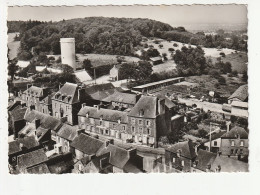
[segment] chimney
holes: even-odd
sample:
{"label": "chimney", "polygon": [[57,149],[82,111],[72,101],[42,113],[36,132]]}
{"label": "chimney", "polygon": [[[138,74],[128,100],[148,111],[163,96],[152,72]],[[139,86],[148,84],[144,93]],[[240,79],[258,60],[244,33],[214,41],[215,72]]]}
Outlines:
{"label": "chimney", "polygon": [[108,141],[107,139],[105,142],[105,147],[109,147],[108,146],[110,143],[109,139]]}
{"label": "chimney", "polygon": [[114,145],[114,139],[109,139],[109,143],[113,145]]}
{"label": "chimney", "polygon": [[157,102],[157,112],[159,115],[164,113],[165,107],[165,99],[158,99]]}
{"label": "chimney", "polygon": [[59,120],[62,120],[60,121],[64,123],[67,122],[67,116],[63,117]]}
{"label": "chimney", "polygon": [[22,108],[26,107],[26,103],[24,102],[22,103],[21,104]]}
{"label": "chimney", "polygon": [[83,109],[86,105],[86,103],[83,103],[82,106]]}
{"label": "chimney", "polygon": [[198,149],[199,145],[197,145],[194,147],[196,156],[198,155]]}
{"label": "chimney", "polygon": [[226,123],[227,128],[227,132],[231,131],[230,130],[230,127],[231,123],[232,122],[228,121]]}
{"label": "chimney", "polygon": [[137,152],[136,148],[130,148],[129,150],[128,148],[128,153],[130,158],[134,158],[137,154]]}
{"label": "chimney", "polygon": [[35,129],[36,129],[40,126],[41,122],[40,119],[35,119]]}
{"label": "chimney", "polygon": [[85,91],[84,87],[80,86],[79,85],[78,92],[78,99],[81,103],[84,99],[85,93]]}

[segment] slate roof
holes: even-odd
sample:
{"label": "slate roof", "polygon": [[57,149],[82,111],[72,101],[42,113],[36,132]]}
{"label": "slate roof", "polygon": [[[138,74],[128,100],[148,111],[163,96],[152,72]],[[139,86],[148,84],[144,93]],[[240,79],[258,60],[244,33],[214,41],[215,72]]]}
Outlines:
{"label": "slate roof", "polygon": [[165,97],[164,100],[165,98],[165,106],[169,108],[173,108],[176,107],[176,104],[175,104],[169,99]]}
{"label": "slate roof", "polygon": [[157,102],[158,98],[157,97],[149,96],[141,96],[141,97],[135,105],[131,110],[129,113],[129,116],[139,117],[140,116],[139,114],[142,109],[144,111],[144,115],[141,117],[148,118],[156,118],[157,114],[156,112],[157,106]]}
{"label": "slate roof", "polygon": [[192,159],[196,157],[196,155],[194,147],[191,141],[183,141],[185,142],[181,142],[177,143],[170,147],[166,149],[165,150],[175,153],[177,153],[180,149],[181,155],[181,156],[185,157],[189,159]]}
{"label": "slate roof", "polygon": [[43,88],[35,86],[32,86],[30,87],[22,93],[26,93],[29,92],[27,93],[32,94],[37,97],[41,97],[45,94],[44,93],[45,88]]}
{"label": "slate roof", "polygon": [[221,168],[221,172],[248,172],[248,163],[247,163],[237,160],[224,156],[220,155],[220,156],[218,155],[215,159],[211,167],[212,170],[216,170],[220,164]]}
{"label": "slate roof", "polygon": [[52,103],[52,98],[55,93],[53,93],[49,95],[44,98],[40,103],[42,103],[46,105],[51,105]]}
{"label": "slate roof", "polygon": [[246,101],[246,100],[248,97],[248,84],[244,85],[243,85],[238,88],[228,99],[232,99],[236,98],[242,101]]}
{"label": "slate roof", "polygon": [[85,88],[85,92],[90,95],[91,94],[95,93],[99,91],[104,91],[109,89],[113,89],[115,88],[113,84],[111,83],[107,83],[103,84],[95,85],[88,87]]}
{"label": "slate roof", "polygon": [[95,155],[98,150],[104,145],[104,142],[101,141],[95,138],[89,136],[85,134],[81,133],[78,137],[75,138],[71,144],[71,148],[72,147],[86,154],[91,155]]}
{"label": "slate roof", "polygon": [[[77,103],[79,102],[78,95],[78,85],[73,83],[66,82],[59,90],[59,91],[55,93],[55,94],[52,98],[52,100],[63,101],[61,102],[71,103],[69,104]],[[64,97],[61,96],[64,95]],[[56,96],[57,95],[59,96]]]}
{"label": "slate roof", "polygon": [[234,139],[238,138],[238,134],[240,137],[240,139],[248,139],[248,134],[244,128],[237,126],[235,126],[235,127],[230,130],[230,131],[225,133],[225,134],[221,136],[221,138],[230,139]]}
{"label": "slate roof", "polygon": [[137,97],[136,99],[136,94],[132,94],[117,92],[116,92],[111,95],[103,99],[103,101],[110,102],[118,102],[123,103],[130,104],[134,105],[136,103]]}
{"label": "slate roof", "polygon": [[18,107],[15,109],[11,111],[9,111],[10,116],[12,117],[13,121],[17,121],[24,120],[24,117],[27,109],[26,107],[22,107],[20,105],[18,109]]}
{"label": "slate roof", "polygon": [[29,112],[25,115],[25,120],[29,122],[33,122],[36,119],[40,119],[40,123],[41,127],[48,129],[55,130],[53,131],[58,131],[58,130],[61,126],[62,122],[58,119],[49,115],[39,112],[35,110],[33,110]]}
{"label": "slate roof", "polygon": [[110,164],[117,167],[121,169],[123,169],[125,165],[126,165],[130,158],[129,153],[127,150],[111,144],[109,144],[109,145],[98,152],[97,155],[98,156],[102,155],[106,153],[110,153],[110,157],[109,162]]}
{"label": "slate roof", "polygon": [[74,140],[77,135],[77,128],[66,124],[63,124],[59,130],[57,134],[59,136],[67,140],[72,141]]}
{"label": "slate roof", "polygon": [[40,150],[36,150],[29,153],[18,156],[17,160],[17,164],[20,169],[23,168],[25,168],[32,167],[32,166],[40,164],[48,160],[48,159],[43,149],[38,149]]}
{"label": "slate roof", "polygon": [[110,153],[106,153],[102,155],[95,158],[91,160],[92,162],[99,171],[100,171],[109,166],[110,166],[109,163],[103,164],[102,166],[101,161],[103,159],[109,159],[110,157]]}
{"label": "slate roof", "polygon": [[[211,138],[212,141],[217,139],[220,138],[222,138],[220,137],[226,133],[226,131],[220,131],[216,133],[212,133]],[[207,142],[210,140],[205,141]],[[209,138],[209,135],[208,136]]]}
{"label": "slate roof", "polygon": [[231,106],[237,107],[248,108],[248,102],[232,101]]}
{"label": "slate roof", "polygon": [[28,150],[33,148],[39,146],[39,142],[36,140],[34,136],[29,136],[31,137],[20,138],[14,141],[10,142],[9,143],[9,148],[8,155],[11,155],[22,151],[20,147],[21,142],[25,148]]}
{"label": "slate roof", "polygon": [[149,59],[152,61],[159,61],[163,59],[159,56],[157,57],[153,57]]}
{"label": "slate roof", "polygon": [[29,168],[27,169],[27,173],[32,174],[46,174],[50,173],[48,166],[44,163],[39,165],[38,165],[31,168]]}
{"label": "slate roof", "polygon": [[74,71],[74,74],[79,81],[82,82],[92,80],[92,78],[87,72],[85,69],[80,70]]}
{"label": "slate roof", "polygon": [[110,90],[98,91],[92,94],[90,94],[90,97],[95,100],[103,101],[103,99],[104,99],[111,95],[115,93],[116,89],[108,89]]}
{"label": "slate roof", "polygon": [[102,116],[102,120],[107,121],[118,122],[119,118],[121,121],[121,123],[128,123],[128,121],[127,112],[120,111],[116,110],[112,110],[100,108],[98,109],[93,107],[88,106],[82,107],[78,114],[80,116],[86,116],[87,113],[89,117],[92,118],[100,119]]}
{"label": "slate roof", "polygon": [[214,161],[217,156],[217,155],[218,154],[214,153],[204,150],[200,149],[202,150],[199,150],[196,158],[197,164],[196,168],[203,171],[206,171],[208,165],[212,165]]}

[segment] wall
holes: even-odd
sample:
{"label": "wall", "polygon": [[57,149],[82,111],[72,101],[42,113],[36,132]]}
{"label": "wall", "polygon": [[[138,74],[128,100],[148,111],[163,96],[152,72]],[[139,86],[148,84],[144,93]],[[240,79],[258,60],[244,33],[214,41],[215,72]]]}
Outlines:
{"label": "wall", "polygon": [[[249,154],[248,145],[248,139],[225,139],[221,139],[221,145],[220,150],[222,153],[220,154],[227,156],[227,155],[236,156],[236,154],[231,154],[231,150],[232,148],[234,152],[237,148],[238,152],[239,150],[238,154],[240,154],[240,148],[241,149],[243,150],[243,154],[240,155],[243,156],[244,156]],[[240,146],[240,141],[244,141],[244,147]],[[235,143],[234,146],[231,146],[231,141],[234,140]]]}
{"label": "wall", "polygon": [[113,67],[110,71],[110,77],[114,77],[112,78],[115,79],[117,82],[118,78],[118,72],[119,72],[117,68],[115,67]]}
{"label": "wall", "polygon": [[[190,172],[191,170],[192,164],[192,160],[181,156],[179,157],[178,158],[177,154],[166,150],[165,153],[165,162],[167,166],[168,164],[168,167],[171,163],[173,167],[180,170],[184,172]],[[184,161],[184,166],[182,166],[182,161]],[[173,162],[173,158],[175,158],[175,162]]]}

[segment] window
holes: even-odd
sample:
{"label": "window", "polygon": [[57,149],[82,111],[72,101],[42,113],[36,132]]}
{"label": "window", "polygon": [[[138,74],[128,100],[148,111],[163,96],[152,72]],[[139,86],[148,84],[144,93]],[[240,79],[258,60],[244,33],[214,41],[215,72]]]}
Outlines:
{"label": "window", "polygon": [[132,128],[132,133],[135,133],[135,127],[132,126],[131,130]]}
{"label": "window", "polygon": [[182,166],[184,166],[184,160],[182,160],[181,163]]}
{"label": "window", "polygon": [[149,126],[150,126],[151,123],[150,120],[146,120],[146,125]]}
{"label": "window", "polygon": [[135,118],[131,118],[131,123],[134,124],[135,124]]}
{"label": "window", "polygon": [[144,110],[142,108],[139,112],[139,116],[144,116]]}
{"label": "window", "polygon": [[138,124],[141,125],[143,125],[143,120],[139,120]]}
{"label": "window", "polygon": [[111,125],[113,126],[114,129],[116,126],[116,124]]}
{"label": "window", "polygon": [[150,128],[147,128],[147,134],[150,135],[151,133],[151,132]]}
{"label": "window", "polygon": [[126,130],[126,126],[122,126],[123,131],[125,131]]}
{"label": "window", "polygon": [[172,162],[175,163],[175,159],[176,161],[175,157],[173,157]]}
{"label": "window", "polygon": [[231,148],[230,154],[233,154],[234,150],[232,149]]}
{"label": "window", "polygon": [[217,141],[214,141],[214,146],[217,146]]}
{"label": "window", "polygon": [[99,122],[99,125],[102,125],[103,123],[101,119]]}
{"label": "window", "polygon": [[139,127],[139,133],[142,133],[143,132],[143,128],[141,127]]}
{"label": "window", "polygon": [[240,146],[243,147],[244,145],[244,141],[240,141]]}
{"label": "window", "polygon": [[93,124],[94,124],[94,119],[92,118],[90,118],[90,123]]}
{"label": "window", "polygon": [[86,122],[85,121],[85,117],[82,117],[80,118],[82,123]]}
{"label": "window", "polygon": [[235,141],[233,139],[231,142],[231,146],[235,146]]}
{"label": "window", "polygon": [[107,130],[105,130],[106,135],[110,134],[109,133],[109,131]]}
{"label": "window", "polygon": [[240,149],[240,154],[243,154],[243,149]]}

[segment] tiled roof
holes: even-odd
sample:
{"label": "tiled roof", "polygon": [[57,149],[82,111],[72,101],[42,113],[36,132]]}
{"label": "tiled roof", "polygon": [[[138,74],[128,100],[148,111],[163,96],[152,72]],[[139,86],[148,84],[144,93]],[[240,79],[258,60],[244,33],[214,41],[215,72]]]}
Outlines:
{"label": "tiled roof", "polygon": [[246,84],[247,85],[243,85],[238,88],[228,99],[232,99],[236,98],[242,101],[245,101],[248,97],[248,85]]}
{"label": "tiled roof", "polygon": [[189,159],[192,159],[196,157],[196,155],[194,147],[191,141],[183,141],[185,142],[181,142],[177,143],[170,147],[164,150],[166,150],[174,153],[178,153],[176,152],[180,151],[180,155]]}
{"label": "tiled roof", "polygon": [[156,118],[157,115],[156,111],[157,105],[157,97],[149,96],[142,96],[131,110],[129,114],[129,116],[133,116],[138,117],[140,116],[140,111],[142,111],[144,112],[143,115],[144,118]]}
{"label": "tiled roof", "polygon": [[91,155],[95,155],[98,150],[104,145],[104,142],[101,141],[95,138],[89,136],[85,134],[81,133],[78,137],[75,138],[71,144],[71,147],[73,147],[78,150],[86,154]]}
{"label": "tiled roof", "polygon": [[213,163],[211,167],[212,170],[216,170],[218,167],[219,165],[221,168],[221,172],[248,172],[248,163],[247,163],[237,160],[224,156],[220,155],[220,156],[218,155]]}
{"label": "tiled roof", "polygon": [[82,82],[92,80],[91,76],[87,73],[87,71],[83,69],[83,70],[74,71],[74,74],[79,81]]}
{"label": "tiled roof", "polygon": [[[78,95],[78,85],[73,83],[70,83],[66,82],[60,89],[52,98],[54,100],[56,100],[66,102],[71,104],[79,102]],[[57,100],[56,98],[57,95]]]}
{"label": "tiled roof", "polygon": [[111,95],[115,93],[116,89],[108,89],[110,90],[99,91],[92,94],[90,94],[90,97],[95,100],[103,101],[103,99],[104,99]]}
{"label": "tiled roof", "polygon": [[[220,137],[226,133],[226,131],[218,131],[220,132],[212,133],[211,135],[211,139],[212,141],[217,139],[220,138],[222,138]],[[208,139],[207,142],[209,141]],[[208,137],[209,137],[209,136],[208,135]]]}
{"label": "tiled roof", "polygon": [[29,122],[33,122],[36,119],[40,119],[40,124],[43,128],[50,129],[56,131],[60,128],[61,124],[61,121],[58,119],[49,115],[33,110],[29,112],[25,115],[25,120]]}
{"label": "tiled roof", "polygon": [[238,134],[241,140],[242,139],[248,139],[248,134],[244,128],[237,126],[235,126],[235,127],[230,130],[230,131],[225,133],[225,134],[220,137],[223,138],[230,139],[234,139],[238,138]]}
{"label": "tiled roof", "polygon": [[50,173],[48,166],[44,163],[39,165],[38,165],[31,168],[29,168],[27,169],[27,173],[32,174],[46,174]]}
{"label": "tiled roof", "polygon": [[80,116],[86,116],[87,113],[90,118],[94,118],[98,119],[102,118],[102,120],[107,121],[119,122],[118,121],[120,118],[121,122],[122,123],[128,123],[128,121],[127,112],[120,111],[114,110],[105,109],[101,108],[98,109],[93,107],[87,106],[86,106],[82,108],[81,109],[78,114]]}
{"label": "tiled roof", "polygon": [[31,149],[35,147],[39,146],[39,142],[36,140],[34,136],[29,136],[31,137],[20,138],[14,141],[9,143],[9,150],[8,155],[14,154],[19,152],[23,150],[20,148],[20,144],[23,144],[23,147],[27,150]]}
{"label": "tiled roof", "polygon": [[20,169],[23,168],[25,168],[32,167],[32,166],[40,164],[48,160],[48,159],[43,149],[38,149],[40,150],[36,150],[29,153],[18,156],[17,161],[18,161],[17,164]]}
{"label": "tiled roof", "polygon": [[66,124],[63,124],[61,128],[59,130],[57,135],[67,140],[72,141],[74,140],[77,135],[77,128]]}
{"label": "tiled roof", "polygon": [[116,92],[111,95],[103,99],[103,101],[110,102],[117,102],[129,104],[133,104],[133,106],[136,102],[137,98],[136,99],[136,94],[132,94],[117,92]]}
{"label": "tiled roof", "polygon": [[9,112],[10,116],[12,117],[13,121],[18,121],[23,120],[27,109],[28,108],[24,107],[19,106],[19,108],[15,109],[14,110]]}
{"label": "tiled roof", "polygon": [[97,155],[98,156],[102,155],[106,153],[110,153],[110,158],[109,162],[110,164],[119,168],[123,169],[125,165],[126,165],[130,158],[129,154],[127,150],[111,144],[109,144],[109,145],[98,152]]}
{"label": "tiled roof", "polygon": [[212,165],[214,161],[217,156],[217,154],[215,153],[209,152],[205,150],[201,150],[203,149],[199,150],[196,158],[197,163],[196,168],[203,171],[207,171],[206,170],[208,167],[208,165]]}
{"label": "tiled roof", "polygon": [[91,94],[95,93],[99,91],[104,91],[109,89],[113,89],[115,88],[113,84],[111,83],[104,83],[106,84],[95,85],[88,87],[86,87],[85,92],[90,95]]}
{"label": "tiled roof", "polygon": [[31,86],[31,87],[24,91],[23,93],[27,93],[28,92],[30,94],[32,94],[36,96],[37,97],[42,97],[44,94],[43,90],[44,92],[45,88],[43,88],[35,86]]}

